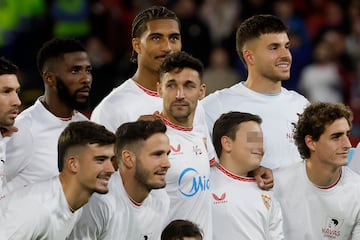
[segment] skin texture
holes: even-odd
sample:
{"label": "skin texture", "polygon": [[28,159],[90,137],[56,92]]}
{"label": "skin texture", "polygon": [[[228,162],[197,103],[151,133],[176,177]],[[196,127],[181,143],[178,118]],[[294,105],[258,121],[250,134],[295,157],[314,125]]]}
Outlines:
{"label": "skin texture", "polygon": [[319,186],[328,186],[337,181],[341,174],[341,166],[347,165],[348,159],[348,155],[351,145],[349,138],[350,130],[350,126],[345,118],[336,119],[332,124],[327,125],[324,132],[317,141],[308,135],[304,138],[306,143],[311,152],[310,158],[306,160],[306,167],[308,176],[313,183]]}
{"label": "skin texture", "polygon": [[164,188],[166,184],[165,181],[165,175],[170,165],[168,155],[170,152],[170,144],[167,135],[163,133],[156,133],[144,141],[139,146],[138,150],[134,151],[130,150],[123,150],[122,155],[122,159],[120,171],[126,191],[133,200],[140,203],[146,198],[152,189]]}
{"label": "skin texture", "polygon": [[251,121],[239,123],[239,127],[236,133],[235,139],[233,140],[227,136],[222,136],[221,141],[223,148],[223,152],[220,161],[223,166],[231,172],[239,176],[246,177],[249,172],[259,167],[262,158],[264,153],[263,144],[263,140],[262,131],[260,126],[257,122]]}
{"label": "skin texture", "polygon": [[243,52],[243,55],[248,67],[248,77],[244,85],[257,92],[265,93],[269,94],[274,93],[279,93],[281,88],[281,82],[290,78],[290,70],[292,59],[290,51],[290,42],[287,33],[278,33],[262,34],[259,38],[252,40],[245,44]]}
{"label": "skin texture", "polygon": [[[95,192],[103,194],[108,192],[108,182],[111,176],[115,172],[111,161],[114,157],[114,146],[113,144],[101,146],[97,144],[89,144],[86,146],[80,146],[70,149],[66,157],[64,170],[60,174],[60,179],[62,183],[64,191],[70,206],[74,209],[76,209],[87,202],[93,192]],[[68,177],[69,173],[74,177]]]}
{"label": "skin texture", "polygon": [[198,100],[202,97],[205,92],[205,85],[201,83],[199,75],[197,71],[189,68],[185,68],[181,70],[176,69],[163,75],[161,82],[158,86],[158,90],[159,94],[163,99],[163,116],[167,119],[174,124],[181,126],[192,127],[195,111],[197,104]]}
{"label": "skin texture", "polygon": [[133,78],[138,83],[144,87],[151,90],[156,91],[156,84],[159,80],[158,70],[166,55],[175,52],[179,52],[181,49],[181,40],[179,27],[177,21],[172,19],[158,19],[147,22],[147,30],[142,34],[140,38],[133,38],[132,43],[133,49],[137,52],[138,56],[137,60],[138,62],[138,68]]}
{"label": "skin texture", "polygon": [[20,87],[18,80],[16,75],[12,74],[5,74],[0,76],[0,123],[1,133],[5,136],[9,136],[13,132],[17,130],[13,125],[16,118],[19,112],[19,108],[21,104],[21,102],[18,95]]}
{"label": "skin texture", "polygon": [[51,63],[44,74],[45,88],[45,96],[44,100],[48,109],[58,117],[70,117],[72,114],[74,109],[83,109],[88,106],[89,96],[92,80],[90,60],[86,52],[75,52],[64,54],[64,58]]}

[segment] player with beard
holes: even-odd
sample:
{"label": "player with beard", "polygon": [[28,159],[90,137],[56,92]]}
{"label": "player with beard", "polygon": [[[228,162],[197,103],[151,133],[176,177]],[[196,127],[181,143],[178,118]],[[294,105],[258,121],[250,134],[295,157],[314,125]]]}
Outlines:
{"label": "player with beard", "polygon": [[57,175],[58,171],[55,159],[57,156],[56,144],[59,136],[63,129],[71,122],[84,120],[88,120],[84,115],[77,111],[78,110],[87,108],[89,101],[89,96],[92,80],[90,60],[85,49],[78,41],[71,39],[59,39],[55,38],[45,43],[39,51],[37,58],[38,68],[43,79],[45,90],[44,95],[39,97],[34,104],[22,112],[16,120],[14,125],[20,129],[8,143],[6,149],[7,159],[5,163],[5,173],[8,184],[9,191],[27,184],[50,178]]}
{"label": "player with beard", "polygon": [[[94,194],[88,204],[84,207],[82,215],[75,227],[69,239],[85,240],[112,239],[141,239],[156,240],[160,239],[161,232],[169,209],[169,199],[164,189],[165,185],[165,175],[170,165],[168,158],[170,151],[169,139],[165,133],[167,127],[159,120],[154,121],[139,121],[126,123],[120,126],[116,132],[115,155],[118,161],[119,169],[112,177],[109,184],[109,193],[105,195],[98,194]],[[154,192],[153,189],[159,189]]]}
{"label": "player with beard", "polygon": [[114,172],[112,161],[114,157],[114,151],[115,135],[104,127],[95,123],[89,121],[71,122],[61,134],[58,141],[58,167],[60,174],[48,180],[32,184],[17,190],[10,193],[0,200],[0,239],[39,239],[64,240],[70,233],[77,219],[81,212],[81,207],[90,200],[89,199],[94,192],[104,194],[108,192],[108,183],[111,176]]}
{"label": "player with beard", "polygon": [[5,186],[5,181],[3,181],[4,175],[3,169],[5,160],[5,149],[6,143],[9,139],[8,137],[14,132],[18,130],[14,126],[14,122],[19,112],[19,107],[21,103],[18,94],[20,87],[17,75],[18,73],[18,67],[9,61],[3,58],[0,58],[0,199],[2,196],[2,190]]}

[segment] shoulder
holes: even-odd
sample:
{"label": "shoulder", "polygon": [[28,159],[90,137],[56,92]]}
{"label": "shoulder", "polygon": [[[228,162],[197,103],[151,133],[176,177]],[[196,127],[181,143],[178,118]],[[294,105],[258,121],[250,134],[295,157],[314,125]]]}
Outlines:
{"label": "shoulder", "polygon": [[282,87],[282,88],[281,92],[283,96],[288,98],[288,99],[292,101],[296,101],[300,102],[304,105],[307,105],[309,102],[304,96],[297,92],[292,90],[288,90],[288,89]]}

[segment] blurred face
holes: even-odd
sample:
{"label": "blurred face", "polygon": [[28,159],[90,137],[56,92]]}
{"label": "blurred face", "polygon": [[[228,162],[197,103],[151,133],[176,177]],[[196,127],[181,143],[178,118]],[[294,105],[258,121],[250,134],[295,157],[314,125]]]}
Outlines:
{"label": "blurred face", "polygon": [[228,151],[230,152],[231,158],[234,162],[234,165],[237,166],[237,169],[242,169],[242,176],[247,176],[247,173],[255,169],[259,166],[262,159],[264,153],[263,144],[263,135],[262,130],[260,126],[257,122],[251,121],[239,123],[238,129],[236,133],[235,140],[231,140],[230,138],[226,137],[230,142]]}
{"label": "blurred face", "polygon": [[159,19],[147,22],[147,30],[142,34],[140,38],[133,38],[133,49],[137,52],[138,56],[138,64],[150,71],[158,71],[160,65],[163,61],[166,55],[172,53],[181,51],[181,42],[179,26],[177,21],[172,19]]}
{"label": "blurred face", "polygon": [[56,72],[56,87],[59,99],[63,102],[68,106],[72,108],[80,110],[85,109],[89,106],[89,95],[91,87],[92,79],[90,61],[86,52],[75,52],[73,53],[68,53],[64,54],[64,60],[59,62]]}
{"label": "blurred face", "polygon": [[310,141],[310,143],[306,142],[311,151],[312,149],[310,159],[314,160],[326,165],[337,167],[346,165],[348,161],[348,155],[351,144],[349,138],[350,131],[350,127],[345,117],[340,119],[336,120],[331,124],[325,127],[325,131],[320,137],[318,141]]}
{"label": "blurred face", "polygon": [[12,74],[5,74],[0,76],[0,127],[12,126],[19,112],[19,107],[21,103],[18,94],[20,87],[18,80],[16,75]]}
{"label": "blurred face", "polygon": [[198,100],[204,95],[205,91],[205,85],[201,83],[200,79],[199,74],[196,70],[189,68],[185,68],[181,70],[176,69],[163,75],[160,82],[161,82],[158,86],[158,90],[159,94],[163,99],[163,113],[164,117],[174,124],[187,127],[192,127],[194,115]]}
{"label": "blurred face", "polygon": [[248,50],[249,58],[248,56],[247,62],[249,70],[252,69],[256,73],[255,76],[259,77],[275,82],[286,80],[290,79],[290,70],[292,58],[289,48],[290,48],[290,44],[289,39],[287,33],[278,33],[262,34],[259,38],[248,43],[246,47]]}
{"label": "blurred face", "polygon": [[78,155],[79,168],[78,177],[79,182],[84,188],[90,192],[96,192],[102,194],[108,193],[108,183],[112,174],[114,173],[113,165],[111,160],[114,158],[114,144],[101,146],[97,144],[88,144],[88,146],[82,151]]}
{"label": "blurred face", "polygon": [[149,191],[152,189],[164,188],[166,184],[165,181],[165,175],[170,165],[168,158],[168,154],[170,153],[170,147],[169,140],[166,134],[162,133],[156,133],[143,142],[143,144],[136,158],[136,163],[135,178],[140,185]]}

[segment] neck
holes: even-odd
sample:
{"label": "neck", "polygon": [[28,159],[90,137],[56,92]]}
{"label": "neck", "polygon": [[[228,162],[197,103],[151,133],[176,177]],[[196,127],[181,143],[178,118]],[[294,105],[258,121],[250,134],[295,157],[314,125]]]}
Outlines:
{"label": "neck", "polygon": [[278,81],[267,79],[261,76],[251,76],[250,73],[244,85],[248,88],[256,92],[264,94],[277,94],[281,92],[282,81]]}
{"label": "neck", "polygon": [[252,170],[246,169],[246,166],[243,165],[245,164],[238,164],[229,156],[224,156],[224,154],[223,153],[220,159],[220,164],[228,171],[234,174],[235,175],[243,177],[247,177],[249,172]]}
{"label": "neck", "polygon": [[53,98],[49,96],[49,94],[40,98],[40,101],[47,110],[57,117],[62,118],[71,118],[73,114],[74,110],[75,109],[70,108],[65,104],[57,98]]}
{"label": "neck", "polygon": [[147,89],[154,91],[157,91],[157,84],[159,81],[159,74],[156,72],[150,71],[146,71],[142,69],[138,68],[138,69],[132,78],[132,79],[140,85]]}
{"label": "neck", "polygon": [[130,200],[135,204],[137,205],[141,205],[141,204],[148,196],[150,192],[144,185],[140,183],[134,178],[134,174],[131,173],[126,170],[119,169],[120,175],[121,176],[124,188],[128,195]]}
{"label": "neck", "polygon": [[66,199],[69,205],[69,209],[73,212],[80,208],[89,201],[90,197],[91,197],[92,193],[89,192],[82,189],[81,188],[77,182],[71,177],[65,173],[61,172],[59,175],[60,180],[63,190]]}
{"label": "neck", "polygon": [[168,122],[172,124],[169,125],[174,125],[176,126],[188,128],[192,128],[193,127],[193,123],[194,113],[193,113],[189,116],[185,118],[175,118],[173,117],[169,114],[163,111],[163,112],[159,114]]}
{"label": "neck", "polygon": [[321,188],[325,188],[330,186],[336,183],[339,179],[341,175],[341,166],[339,167],[327,166],[311,161],[311,159],[307,159],[309,160],[306,160],[306,172],[309,179],[313,184]]}

